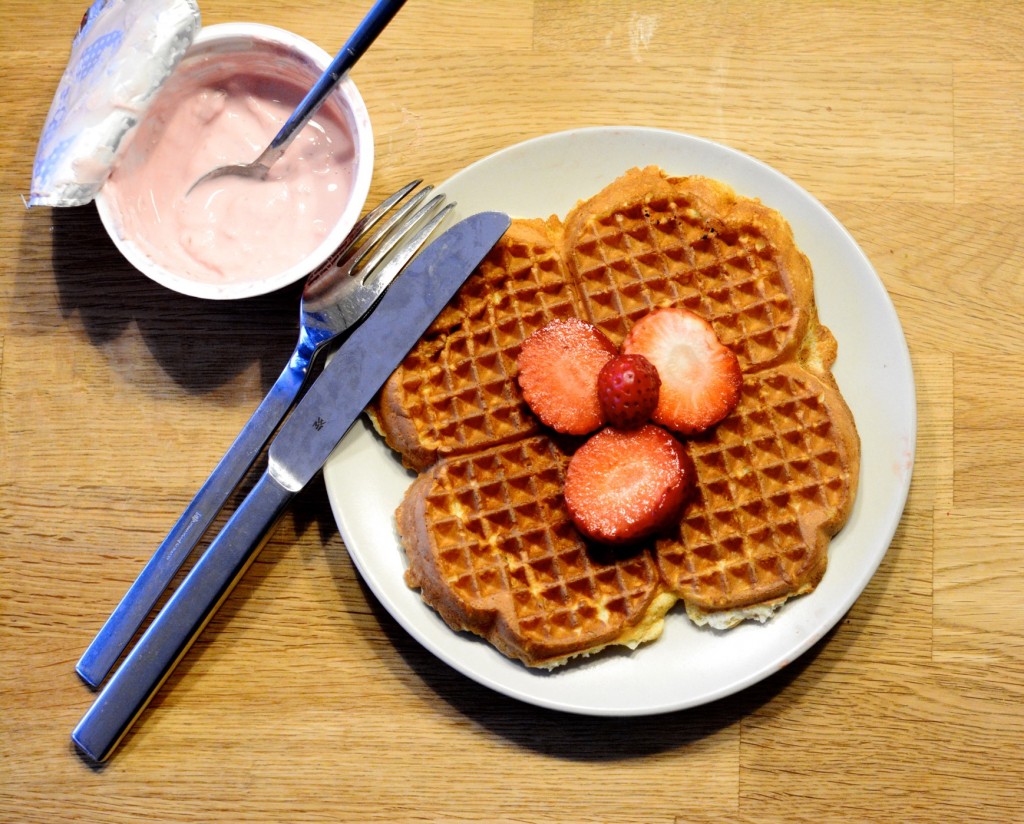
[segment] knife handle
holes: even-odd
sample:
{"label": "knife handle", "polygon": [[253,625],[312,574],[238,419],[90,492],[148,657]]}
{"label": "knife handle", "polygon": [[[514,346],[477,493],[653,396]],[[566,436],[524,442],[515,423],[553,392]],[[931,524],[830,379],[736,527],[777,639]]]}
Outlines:
{"label": "knife handle", "polygon": [[206,481],[115,608],[76,665],[77,672],[89,685],[96,687],[102,682],[204,534],[242,480],[292,405],[307,375],[310,361],[309,355],[297,348],[273,386]]}
{"label": "knife handle", "polygon": [[295,492],[286,489],[265,472],[255,486],[153,621],[134,648],[108,682],[72,733],[72,740],[84,753],[97,762],[107,759],[259,553]]}

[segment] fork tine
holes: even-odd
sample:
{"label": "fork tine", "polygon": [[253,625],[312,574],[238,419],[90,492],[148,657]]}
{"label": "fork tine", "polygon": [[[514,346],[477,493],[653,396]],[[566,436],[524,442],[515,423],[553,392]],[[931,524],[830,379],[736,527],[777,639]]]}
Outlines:
{"label": "fork tine", "polygon": [[[416,179],[407,184],[387,198],[357,222],[329,259],[312,272],[306,282],[303,293],[306,300],[322,299],[325,294],[337,295],[358,265],[374,246],[386,237],[393,226],[421,202],[434,186],[426,186],[403,205],[378,228],[377,224],[384,220],[390,211],[421,183],[422,179]],[[350,288],[356,288],[357,282],[352,280]]]}
{"label": "fork tine", "polygon": [[[451,202],[431,217],[411,237],[403,238],[403,245],[395,254],[383,261],[380,256],[376,257],[363,276],[363,284],[379,296],[402,270],[408,262],[425,243],[436,228],[447,216],[456,204]],[[443,200],[443,195],[438,195],[411,220],[408,227],[416,226],[429,211],[437,208]]]}
{"label": "fork tine", "polygon": [[384,216],[388,212],[422,182],[422,179],[415,179],[398,190],[383,201],[376,207],[356,222],[345,239],[339,246],[339,260],[358,243],[363,240],[365,236]]}
{"label": "fork tine", "polygon": [[[396,209],[372,235],[364,234],[363,242],[348,249],[345,254],[341,255],[336,264],[343,274],[351,275],[358,271],[365,271],[368,265],[371,266],[392,248],[408,227],[407,217],[416,210],[433,189],[433,185],[427,185],[417,192],[406,202]],[[367,264],[367,259],[372,253],[371,263]]]}
{"label": "fork tine", "polygon": [[411,231],[422,222],[436,213],[445,199],[444,195],[439,194],[434,196],[428,203],[410,214],[406,208],[399,218],[390,225],[387,231],[373,241],[364,252],[351,262],[353,274],[359,273],[359,282],[365,284],[372,276],[377,267],[390,255],[400,242],[404,242]]}

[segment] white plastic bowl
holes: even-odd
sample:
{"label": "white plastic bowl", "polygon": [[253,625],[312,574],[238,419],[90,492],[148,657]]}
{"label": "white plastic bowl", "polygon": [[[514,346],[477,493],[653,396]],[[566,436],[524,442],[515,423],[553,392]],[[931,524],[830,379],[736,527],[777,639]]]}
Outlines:
{"label": "white plastic bowl", "polygon": [[[206,282],[173,270],[155,260],[131,233],[126,231],[120,217],[118,201],[105,186],[96,196],[96,203],[102,223],[118,249],[131,264],[154,281],[177,292],[199,298],[224,300],[248,298],[278,290],[309,275],[338,248],[360,216],[368,194],[374,163],[374,140],[368,112],[354,83],[345,76],[324,105],[333,107],[343,119],[354,141],[354,165],[349,199],[336,224],[322,242],[309,254],[295,261],[285,269],[257,279],[226,279],[222,282]],[[257,53],[260,60],[270,60],[283,74],[307,87],[311,86],[329,64],[332,56],[308,40],[285,30],[256,23],[225,23],[202,28],[174,73],[194,71],[209,66],[209,58],[221,56],[226,62],[246,53]],[[239,266],[244,268],[247,262],[240,258]]]}

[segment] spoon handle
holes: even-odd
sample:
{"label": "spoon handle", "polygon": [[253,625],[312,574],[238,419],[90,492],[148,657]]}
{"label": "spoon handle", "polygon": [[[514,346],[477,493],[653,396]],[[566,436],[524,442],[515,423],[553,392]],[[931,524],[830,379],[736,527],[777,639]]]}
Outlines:
{"label": "spoon handle", "polygon": [[268,168],[281,157],[293,138],[310,120],[343,77],[360,58],[403,6],[406,0],[379,0],[373,6],[326,69],[255,163]]}
{"label": "spoon handle", "polygon": [[161,596],[168,588],[180,568],[242,480],[293,404],[308,374],[310,358],[304,348],[299,346],[266,396],[206,481],[141,572],[76,665],[77,672],[89,685],[96,687],[102,682]]}

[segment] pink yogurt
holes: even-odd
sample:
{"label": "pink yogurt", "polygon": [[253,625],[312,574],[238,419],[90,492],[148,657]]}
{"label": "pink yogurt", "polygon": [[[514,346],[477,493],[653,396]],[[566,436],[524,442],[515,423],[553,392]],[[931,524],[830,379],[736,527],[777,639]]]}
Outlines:
{"label": "pink yogurt", "polygon": [[163,87],[116,164],[98,199],[101,215],[123,243],[122,250],[142,271],[180,291],[204,297],[238,297],[270,291],[309,273],[336,248],[358,216],[366,197],[372,165],[372,140],[363,103],[353,88],[337,91],[302,130],[263,182],[229,175],[203,184],[186,196],[194,181],[218,165],[253,161],[274,136],[331,57],[322,52],[322,66],[282,43],[266,39],[224,37],[222,30],[245,23],[205,28]]}

